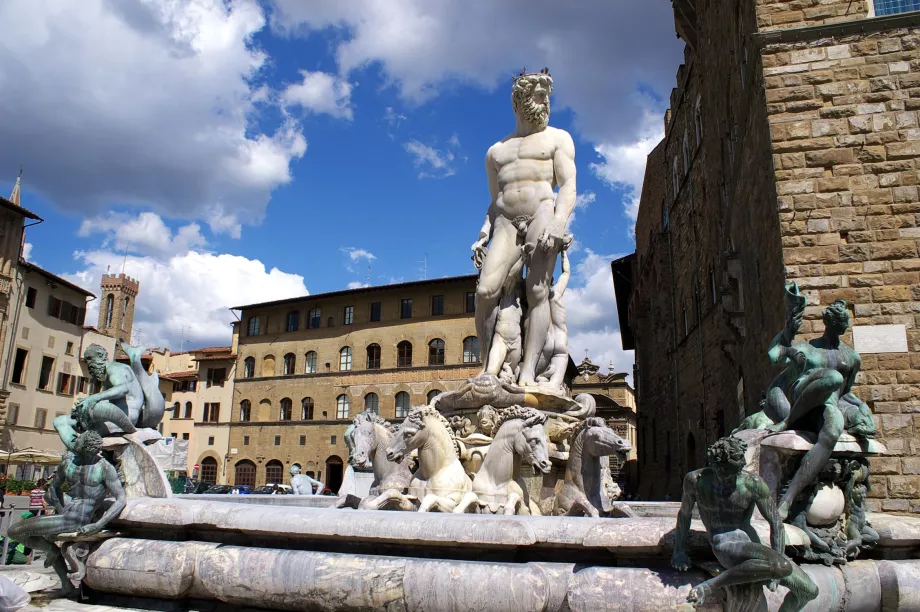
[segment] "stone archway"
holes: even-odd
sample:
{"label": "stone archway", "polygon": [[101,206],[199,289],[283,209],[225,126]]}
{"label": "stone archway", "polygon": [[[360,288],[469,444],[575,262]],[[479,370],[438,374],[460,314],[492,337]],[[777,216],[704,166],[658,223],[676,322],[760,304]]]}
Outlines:
{"label": "stone archway", "polygon": [[255,485],[256,471],[256,465],[250,460],[241,460],[236,463],[234,470],[234,485],[239,486],[247,486],[254,487]]}
{"label": "stone archway", "polygon": [[334,493],[337,493],[342,484],[344,467],[344,462],[339,456],[331,456],[325,461],[326,473],[325,486]]}
{"label": "stone archway", "polygon": [[200,462],[200,482],[212,485],[217,484],[218,464],[215,458],[210,456],[203,458]]}

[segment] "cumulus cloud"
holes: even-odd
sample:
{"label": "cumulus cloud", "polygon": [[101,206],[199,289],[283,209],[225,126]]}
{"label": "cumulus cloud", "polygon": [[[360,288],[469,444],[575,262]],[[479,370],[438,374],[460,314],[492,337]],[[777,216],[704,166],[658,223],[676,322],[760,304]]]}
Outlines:
{"label": "cumulus cloud", "polygon": [[369,283],[363,283],[359,281],[353,281],[348,283],[347,288],[350,289],[356,289],[360,288],[369,287]]}
{"label": "cumulus cloud", "polygon": [[33,245],[30,243],[24,243],[23,247],[22,256],[24,260],[28,261],[32,261],[31,257],[32,255]]}
{"label": "cumulus cloud", "polygon": [[569,351],[575,361],[580,362],[587,350],[591,361],[603,367],[613,362],[615,372],[628,372],[631,376],[635,352],[622,349],[610,263],[621,255],[601,255],[585,248],[585,255],[573,268],[571,281],[564,296],[569,337]]}
{"label": "cumulus cloud", "polygon": [[381,67],[384,77],[409,103],[420,103],[460,83],[491,89],[500,85],[509,87],[509,77],[525,65],[533,71],[548,65],[555,79],[554,104],[575,110],[578,129],[593,142],[620,145],[635,141],[651,100],[635,93],[647,89],[664,95],[672,88],[682,44],[674,35],[672,6],[666,2],[611,2],[607,0],[583,0],[566,3],[550,0],[499,2],[466,2],[462,0],[394,0],[383,3],[376,0],[273,0],[273,28],[288,33],[305,35],[329,29],[336,30],[336,56],[340,72],[345,75],[373,64]]}
{"label": "cumulus cloud", "polygon": [[102,234],[106,237],[102,245],[120,251],[127,250],[151,255],[162,256],[187,253],[192,248],[204,246],[207,242],[200,232],[200,226],[196,223],[187,224],[179,228],[175,233],[167,226],[159,215],[147,211],[135,216],[127,213],[110,212],[105,215],[83,221],[78,232],[79,236],[87,237],[96,234]]}
{"label": "cumulus cloud", "polygon": [[252,40],[266,25],[265,15],[257,0],[189,0],[182,2],[86,0],[76,3],[0,2],[0,23],[8,24],[0,51],[0,87],[18,94],[0,97],[0,172],[24,166],[31,186],[62,208],[95,215],[113,203],[143,205],[167,217],[207,219],[213,231],[238,235],[240,224],[260,222],[272,189],[291,181],[291,162],[303,156],[307,144],[300,125],[288,116],[265,125],[255,123],[263,106],[271,101],[268,90],[258,81],[269,58]]}
{"label": "cumulus cloud", "polygon": [[350,260],[353,262],[357,262],[363,260],[371,261],[376,259],[375,255],[367,250],[353,247],[342,247],[340,250],[348,255]]}
{"label": "cumulus cloud", "polygon": [[[167,257],[128,256],[124,272],[140,281],[140,293],[136,301],[134,325],[135,341],[151,346],[167,346],[177,351],[183,338],[188,346],[229,345],[231,340],[231,323],[236,319],[228,307],[305,295],[308,293],[302,276],[286,273],[274,268],[267,270],[261,262],[234,255],[204,253],[193,250]],[[124,255],[104,249],[75,253],[75,258],[82,267],[81,271],[62,275],[84,287],[98,287],[102,276],[109,268],[121,270],[124,260]],[[90,302],[86,320],[91,323],[97,320],[100,299]]]}
{"label": "cumulus cloud", "polygon": [[351,120],[353,116],[353,109],[351,99],[351,95],[354,84],[329,73],[301,70],[302,82],[288,85],[282,92],[281,97],[283,103],[289,106],[299,106],[305,111],[320,114],[324,113],[336,118]]}

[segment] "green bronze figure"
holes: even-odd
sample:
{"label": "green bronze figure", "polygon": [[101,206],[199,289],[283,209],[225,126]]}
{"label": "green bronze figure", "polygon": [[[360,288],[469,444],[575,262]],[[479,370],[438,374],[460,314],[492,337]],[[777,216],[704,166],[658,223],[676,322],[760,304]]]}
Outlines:
{"label": "green bronze figure", "polygon": [[[698,504],[700,517],[707,530],[713,553],[725,571],[693,588],[688,596],[688,603],[701,604],[718,589],[764,582],[773,591],[779,583],[790,589],[779,612],[796,612],[818,596],[818,588],[808,575],[784,554],[784,528],[767,486],[761,478],[744,470],[746,443],[738,438],[726,437],[715,442],[707,451],[708,467],[688,473],[684,480],[682,503],[678,516],[672,566],[682,572],[690,568],[691,561],[686,551],[686,543],[690,530],[693,507]],[[750,523],[755,506],[770,524],[770,547],[762,544]]]}

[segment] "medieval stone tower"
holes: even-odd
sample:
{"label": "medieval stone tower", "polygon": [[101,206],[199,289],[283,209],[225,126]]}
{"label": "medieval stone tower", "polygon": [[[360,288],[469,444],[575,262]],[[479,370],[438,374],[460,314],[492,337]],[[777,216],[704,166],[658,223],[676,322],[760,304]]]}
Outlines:
{"label": "medieval stone tower", "polygon": [[139,284],[137,280],[120,273],[121,274],[103,274],[101,284],[101,301],[97,329],[103,334],[115,338],[131,342],[135,304],[135,300],[139,292]]}

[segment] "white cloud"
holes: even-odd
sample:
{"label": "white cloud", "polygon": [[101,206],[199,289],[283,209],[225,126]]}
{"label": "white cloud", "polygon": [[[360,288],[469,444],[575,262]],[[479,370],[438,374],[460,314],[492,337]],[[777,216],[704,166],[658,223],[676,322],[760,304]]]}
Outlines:
{"label": "white cloud", "polygon": [[363,283],[359,281],[353,281],[348,283],[347,288],[350,289],[356,289],[360,288],[369,287],[369,283]]}
{"label": "white cloud", "polygon": [[299,106],[305,110],[318,114],[324,113],[336,118],[351,120],[353,116],[353,109],[351,101],[351,95],[354,84],[337,76],[323,72],[313,72],[301,69],[302,83],[288,85],[281,94],[282,102],[289,106]]}
{"label": "white cloud", "polygon": [[96,234],[104,234],[106,238],[103,244],[118,251],[128,250],[132,252],[160,256],[167,256],[173,254],[181,255],[196,247],[204,246],[206,242],[200,231],[200,226],[196,223],[187,224],[179,228],[174,235],[159,215],[149,212],[143,212],[136,216],[125,213],[110,212],[106,215],[84,220],[77,234],[84,237]]}
{"label": "white cloud", "polygon": [[31,261],[33,246],[31,243],[24,243],[23,248],[22,255],[23,259],[27,261]]}
{"label": "white cloud", "polygon": [[615,372],[628,372],[631,378],[634,352],[622,350],[610,262],[620,255],[600,255],[585,248],[585,257],[574,267],[571,281],[564,296],[569,337],[569,351],[576,363],[580,362],[587,348],[590,359],[596,364],[605,367],[612,361]]}
{"label": "white cloud", "polygon": [[406,120],[406,116],[397,112],[391,107],[386,107],[384,114],[384,120],[388,125],[391,129],[399,127],[400,123],[405,120]]}
{"label": "white cloud", "polygon": [[447,147],[443,149],[436,148],[414,139],[404,143],[404,149],[412,156],[415,167],[420,168],[419,178],[444,178],[454,175],[456,171],[454,165],[458,157],[465,162],[466,158],[462,154],[458,137],[455,133],[447,142]]}
{"label": "white cloud", "polygon": [[[228,307],[305,295],[307,291],[303,277],[275,269],[267,270],[261,262],[227,254],[217,255],[193,251],[161,258],[149,256],[127,258],[124,272],[140,281],[140,293],[136,302],[134,330],[137,341],[150,346],[168,346],[177,351],[184,336],[187,346],[229,345],[231,338],[230,324],[236,319]],[[110,267],[121,271],[124,254],[102,250],[75,253],[75,257],[85,268],[81,271],[64,276],[85,287],[98,287],[101,275]],[[90,303],[86,321],[91,323],[97,320],[99,299]]]}
{"label": "white cloud", "polygon": [[188,0],[180,2],[85,0],[75,3],[0,2],[0,23],[8,24],[0,52],[0,87],[18,95],[0,97],[0,172],[24,165],[30,185],[61,207],[95,215],[114,202],[143,205],[167,217],[214,219],[212,211],[219,208],[224,223],[211,223],[212,230],[239,234],[239,225],[260,222],[272,189],[291,181],[290,163],[304,154],[307,145],[300,126],[288,117],[266,128],[255,127],[262,107],[271,97],[259,79],[269,57],[253,43],[254,36],[265,27],[266,17],[257,0]]}
{"label": "white cloud", "polygon": [[352,262],[356,262],[363,260],[371,261],[376,259],[375,255],[367,250],[353,247],[343,247],[339,249],[348,255]]}

